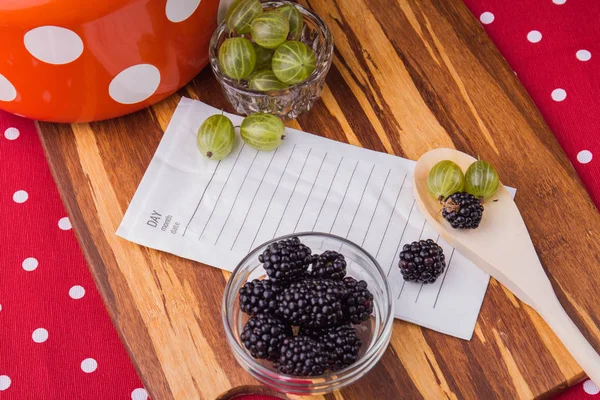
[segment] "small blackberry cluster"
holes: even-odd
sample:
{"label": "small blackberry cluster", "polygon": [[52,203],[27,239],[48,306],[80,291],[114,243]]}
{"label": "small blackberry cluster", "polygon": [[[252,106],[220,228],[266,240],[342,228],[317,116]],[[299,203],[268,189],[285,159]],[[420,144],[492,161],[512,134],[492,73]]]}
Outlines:
{"label": "small blackberry cluster", "polygon": [[450,224],[454,229],[476,229],[479,225],[482,219],[484,208],[480,199],[471,194],[464,192],[458,192],[451,195],[443,202],[442,215]]}
{"label": "small blackberry cluster", "polygon": [[250,316],[241,335],[241,341],[253,357],[272,361],[275,368],[282,374],[297,376],[317,376],[329,371],[337,371],[354,363],[357,359],[362,343],[353,324],[357,325],[369,319],[373,309],[373,297],[365,281],[359,281],[346,275],[347,262],[342,254],[329,250],[319,255],[312,255],[311,249],[301,243],[297,236],[270,244],[259,257],[268,277],[262,280],[257,279],[246,283],[239,291],[239,301],[241,310]]}
{"label": "small blackberry cluster", "polygon": [[446,266],[445,261],[445,256],[441,247],[431,239],[412,242],[411,244],[405,244],[400,254],[399,268],[405,281],[423,283],[432,283],[436,281],[438,277],[442,274]]}

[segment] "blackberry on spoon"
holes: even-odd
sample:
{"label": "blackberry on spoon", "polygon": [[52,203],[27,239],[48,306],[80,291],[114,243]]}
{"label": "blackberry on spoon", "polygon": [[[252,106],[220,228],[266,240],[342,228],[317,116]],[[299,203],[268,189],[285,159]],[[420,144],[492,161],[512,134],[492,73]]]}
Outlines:
{"label": "blackberry on spoon", "polygon": [[465,192],[458,192],[451,195],[443,202],[442,215],[450,224],[454,229],[474,229],[478,227],[482,218],[484,209],[481,200],[473,195]]}

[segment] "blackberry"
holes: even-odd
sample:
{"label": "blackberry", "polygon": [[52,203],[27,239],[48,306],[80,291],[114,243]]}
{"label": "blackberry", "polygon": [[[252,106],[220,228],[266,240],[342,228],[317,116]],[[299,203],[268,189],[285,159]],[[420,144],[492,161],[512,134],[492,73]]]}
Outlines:
{"label": "blackberry", "polygon": [[446,266],[445,261],[445,257],[443,253],[443,249],[431,239],[417,241],[404,245],[400,255],[399,267],[405,281],[419,282],[424,283],[433,283],[443,272]]}
{"label": "blackberry", "polygon": [[368,320],[373,310],[373,295],[368,289],[368,285],[364,280],[358,281],[352,277],[345,277],[343,282],[347,291],[347,293],[343,303],[343,310],[344,318],[354,324],[359,324],[360,322]]}
{"label": "blackberry", "polygon": [[281,286],[269,280],[262,280],[256,279],[251,282],[246,282],[243,287],[239,289],[239,303],[242,311],[250,315],[254,315],[260,313],[272,314],[277,310],[276,295],[281,292]]}
{"label": "blackberry", "polygon": [[471,194],[464,192],[457,192],[448,197],[443,204],[442,215],[451,225],[454,229],[474,229],[478,227],[481,221],[484,209],[481,203],[481,200]]}
{"label": "blackberry", "polygon": [[297,237],[293,237],[289,239],[280,240],[269,245],[259,257],[259,261],[264,264],[263,266],[270,279],[278,283],[288,283],[302,277],[307,270],[310,263],[312,262],[311,249],[301,243]]}
{"label": "blackberry", "polygon": [[291,326],[276,318],[265,314],[258,314],[248,319],[241,335],[241,339],[244,345],[254,358],[262,359],[266,359],[274,361],[278,359],[279,355],[279,349],[285,338],[293,336],[293,332]]}
{"label": "blackberry", "polygon": [[327,353],[329,366],[332,371],[336,371],[344,368],[354,363],[358,358],[358,353],[362,344],[361,340],[357,337],[356,330],[349,324],[321,330],[300,329],[299,335],[303,335],[308,336],[322,344],[324,349]]}
{"label": "blackberry", "polygon": [[346,274],[346,261],[343,255],[334,251],[327,250],[321,254],[313,257],[313,262],[311,270],[311,276],[318,278],[326,278],[336,280],[342,280]]}
{"label": "blackberry", "polygon": [[280,356],[278,360],[274,365],[280,373],[287,375],[298,376],[316,376],[324,374],[328,367],[328,358],[321,344],[311,338],[304,336],[296,336],[284,339],[280,347]]}
{"label": "blackberry", "polygon": [[346,294],[346,290],[342,282],[322,279],[309,279],[293,283],[286,288],[277,296],[278,308],[278,315],[291,324],[306,327],[323,328],[337,325],[343,321],[342,301]]}

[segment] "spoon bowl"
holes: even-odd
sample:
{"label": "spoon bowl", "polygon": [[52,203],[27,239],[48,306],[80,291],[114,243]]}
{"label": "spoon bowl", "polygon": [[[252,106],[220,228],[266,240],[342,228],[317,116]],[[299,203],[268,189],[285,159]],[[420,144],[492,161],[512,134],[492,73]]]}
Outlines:
{"label": "spoon bowl", "polygon": [[443,217],[440,211],[442,207],[438,200],[429,192],[426,182],[430,170],[439,161],[450,160],[456,163],[465,171],[476,159],[469,155],[456,150],[443,148],[430,151],[422,156],[416,164],[414,172],[414,196],[421,211],[428,221],[445,240],[480,268],[488,273],[505,286],[521,300],[536,310],[556,334],[590,378],[600,385],[600,356],[584,337],[562,307],[540,262],[524,222],[516,205],[507,189],[501,183],[495,195],[484,203],[484,214],[478,229],[454,229]]}

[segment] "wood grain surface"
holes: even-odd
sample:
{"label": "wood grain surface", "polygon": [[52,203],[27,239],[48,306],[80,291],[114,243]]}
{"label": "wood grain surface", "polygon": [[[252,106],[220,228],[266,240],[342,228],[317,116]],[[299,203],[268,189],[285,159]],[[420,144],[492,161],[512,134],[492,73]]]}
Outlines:
{"label": "wood grain surface", "polygon": [[[432,148],[453,147],[493,162],[505,184],[518,188],[517,202],[542,261],[565,308],[596,349],[600,350],[600,306],[596,290],[600,285],[600,216],[548,127],[511,70],[461,0],[309,0],[305,3],[328,21],[336,43],[335,59],[321,100],[310,111],[289,125],[352,144],[413,159]],[[40,135],[55,178],[94,277],[113,320],[153,399],[213,399],[237,386],[258,384],[238,366],[225,341],[220,312],[222,294],[228,273],[130,243],[115,236],[115,232],[181,96],[188,96],[231,111],[208,67],[180,92],[155,106],[126,117],[98,123],[75,125],[39,124]],[[492,279],[472,341],[467,342],[396,320],[391,344],[380,363],[359,382],[324,399],[510,399],[546,396],[584,377],[580,369],[537,314]]]}

